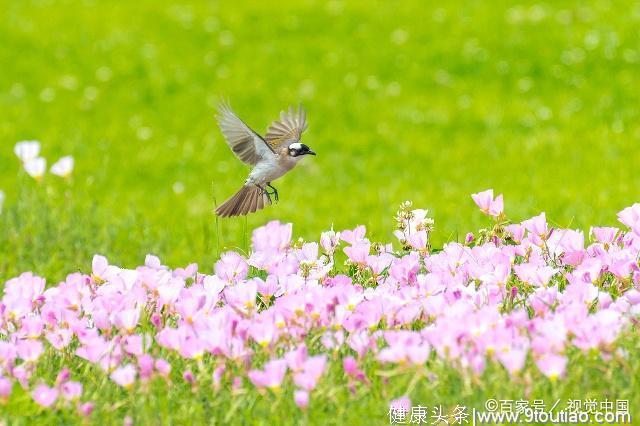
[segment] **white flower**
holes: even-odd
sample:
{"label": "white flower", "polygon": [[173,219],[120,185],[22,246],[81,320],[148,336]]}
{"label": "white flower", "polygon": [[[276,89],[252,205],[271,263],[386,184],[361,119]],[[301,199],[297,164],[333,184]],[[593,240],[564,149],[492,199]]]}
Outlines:
{"label": "white flower", "polygon": [[22,163],[26,163],[31,160],[37,158],[40,152],[40,141],[22,141],[15,144],[14,151],[15,153]]}
{"label": "white flower", "polygon": [[36,158],[32,159],[25,163],[24,166],[25,171],[32,177],[37,180],[40,180],[44,174],[46,170],[46,160],[40,156]]}
{"label": "white flower", "polygon": [[4,201],[5,199],[5,194],[1,189],[0,192],[0,214],[2,213]]}
{"label": "white flower", "polygon": [[51,173],[58,176],[65,178],[69,177],[73,171],[74,165],[74,158],[71,156],[64,156],[51,166]]}

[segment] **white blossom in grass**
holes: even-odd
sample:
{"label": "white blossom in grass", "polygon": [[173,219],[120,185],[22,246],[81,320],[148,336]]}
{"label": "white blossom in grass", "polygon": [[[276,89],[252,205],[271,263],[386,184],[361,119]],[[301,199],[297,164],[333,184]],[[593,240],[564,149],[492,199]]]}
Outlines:
{"label": "white blossom in grass", "polygon": [[0,190],[0,214],[2,213],[4,201],[5,201],[5,195],[4,191]]}
{"label": "white blossom in grass", "polygon": [[17,143],[14,147],[14,152],[23,164],[25,164],[29,161],[37,158],[40,153],[40,141],[22,141]]}
{"label": "white blossom in grass", "polygon": [[52,165],[50,170],[52,174],[65,178],[68,178],[71,174],[73,170],[74,166],[74,158],[71,156],[65,156],[61,158],[56,162]]}
{"label": "white blossom in grass", "polygon": [[37,181],[41,179],[44,174],[46,170],[46,161],[43,157],[38,157],[28,161],[24,164],[24,168],[27,174],[28,174],[32,177]]}

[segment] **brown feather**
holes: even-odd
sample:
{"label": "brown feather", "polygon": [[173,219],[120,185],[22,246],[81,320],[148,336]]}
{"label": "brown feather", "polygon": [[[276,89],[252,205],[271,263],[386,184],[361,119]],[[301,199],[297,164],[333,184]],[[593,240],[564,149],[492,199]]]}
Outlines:
{"label": "brown feather", "polygon": [[266,196],[261,189],[254,185],[249,184],[249,185],[244,186],[235,194],[217,208],[215,212],[218,216],[223,217],[241,216],[258,211],[265,207],[265,200]]}
{"label": "brown feather", "polygon": [[252,213],[252,208],[254,201],[256,193],[252,191],[246,199],[242,209],[245,215],[246,214]]}
{"label": "brown feather", "polygon": [[287,112],[282,111],[280,115],[280,119],[273,122],[269,127],[265,136],[265,140],[275,152],[282,146],[286,146],[299,141],[302,133],[307,128],[306,113],[300,105],[297,111],[290,107]]}
{"label": "brown feather", "polygon": [[228,145],[239,159],[245,163],[251,165],[255,165],[259,160],[263,156],[273,149],[266,143],[264,139],[253,130],[236,115],[227,102],[221,102],[218,107],[218,113],[216,117],[225,140]]}
{"label": "brown feather", "polygon": [[237,216],[242,215],[242,206],[244,202],[245,202],[248,195],[246,192],[242,197],[236,199],[232,210],[231,213],[232,216]]}
{"label": "brown feather", "polygon": [[253,213],[257,211],[257,207],[259,195],[259,193],[255,192],[252,195],[250,209],[250,213]]}
{"label": "brown feather", "polygon": [[249,193],[239,205],[238,210],[238,214],[241,215],[245,215],[249,213],[251,206],[252,199],[255,195],[255,191]]}
{"label": "brown feather", "polygon": [[261,196],[257,197],[256,204],[256,210],[260,210],[260,209],[264,208],[264,198],[261,194]]}

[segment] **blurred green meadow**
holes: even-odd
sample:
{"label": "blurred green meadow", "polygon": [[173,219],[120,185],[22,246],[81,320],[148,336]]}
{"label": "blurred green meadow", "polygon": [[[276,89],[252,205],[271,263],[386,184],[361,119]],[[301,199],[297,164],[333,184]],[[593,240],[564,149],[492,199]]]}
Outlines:
{"label": "blurred green meadow", "polygon": [[[0,232],[0,279],[30,269],[58,280],[69,268],[86,268],[93,252],[104,253],[112,262],[132,267],[152,251],[171,266],[197,261],[207,268],[224,247],[248,248],[249,230],[272,219],[295,223],[294,234],[311,240],[333,225],[338,230],[364,224],[381,240],[391,237],[392,217],[399,203],[407,199],[431,211],[436,221],[435,243],[458,239],[483,222],[468,194],[489,188],[505,194],[508,216],[520,220],[543,211],[559,225],[586,228],[590,225],[615,223],[615,213],[638,199],[639,125],[640,1],[466,2],[352,2],[344,1],[238,2],[0,1],[4,19],[0,25],[0,186],[7,194]],[[279,204],[247,218],[217,221],[211,210],[240,187],[248,171],[227,148],[214,120],[214,106],[221,96],[228,97],[240,116],[260,133],[287,105],[304,103],[311,125],[303,140],[319,154],[276,183],[282,197]],[[77,167],[69,184],[49,174],[39,186],[23,174],[13,151],[15,141],[37,138],[50,164],[62,155],[74,155]]]}

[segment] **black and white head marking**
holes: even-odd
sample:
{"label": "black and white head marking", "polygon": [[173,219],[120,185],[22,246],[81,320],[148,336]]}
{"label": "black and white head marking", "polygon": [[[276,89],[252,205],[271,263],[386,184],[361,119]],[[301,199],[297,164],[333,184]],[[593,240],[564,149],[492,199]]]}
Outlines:
{"label": "black and white head marking", "polygon": [[316,153],[310,149],[307,145],[302,143],[297,142],[290,145],[289,144],[288,154],[292,157],[296,157],[309,154],[312,155],[316,155]]}

